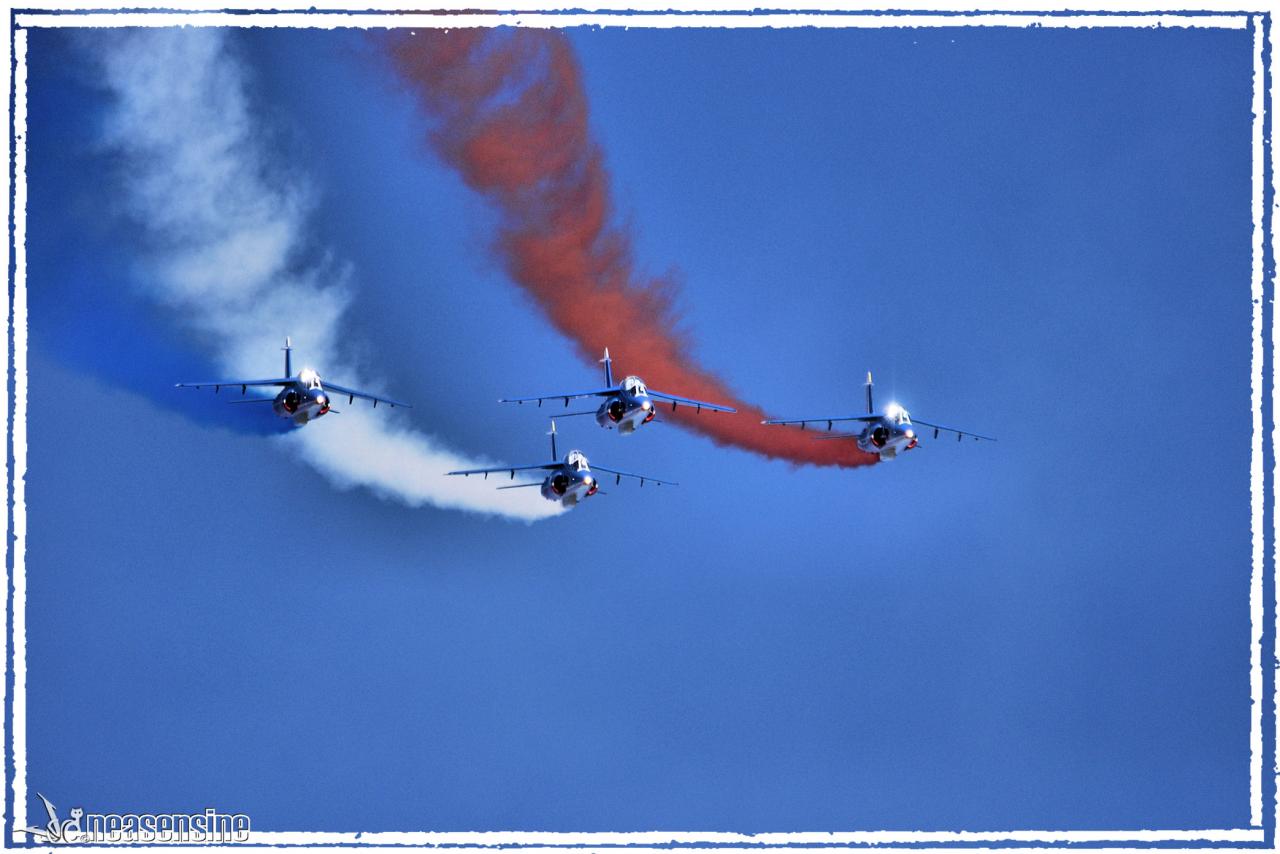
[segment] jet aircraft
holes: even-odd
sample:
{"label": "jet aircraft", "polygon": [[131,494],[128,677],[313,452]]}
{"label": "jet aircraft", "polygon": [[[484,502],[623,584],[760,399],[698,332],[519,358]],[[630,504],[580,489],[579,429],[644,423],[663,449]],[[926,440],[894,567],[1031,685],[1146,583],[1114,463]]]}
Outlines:
{"label": "jet aircraft", "polygon": [[882,461],[896,458],[897,453],[917,448],[919,439],[914,426],[924,426],[932,429],[936,440],[940,431],[955,433],[958,441],[968,436],[976,440],[996,441],[995,438],[912,418],[907,411],[895,403],[889,404],[882,413],[876,413],[873,402],[873,385],[872,374],[868,371],[866,383],[866,397],[868,414],[859,416],[841,416],[817,418],[764,420],[762,424],[773,425],[799,424],[803,430],[808,424],[825,422],[827,431],[831,431],[833,423],[848,421],[860,422],[865,425],[860,433],[853,434],[841,433],[817,437],[824,439],[854,439],[863,451],[878,454]]}
{"label": "jet aircraft", "polygon": [[[550,435],[552,461],[538,464],[452,471],[446,474],[468,476],[479,473],[487,479],[489,474],[505,472],[514,480],[516,471],[546,471],[543,481],[528,482],[496,487],[502,489],[540,487],[541,495],[548,500],[560,502],[563,507],[570,508],[599,492],[599,482],[588,462],[587,458],[581,451],[571,450],[562,461],[558,458],[555,421],[552,419]],[[647,476],[615,470],[596,465],[595,471],[607,473],[615,477],[615,483],[620,483],[623,477],[638,479],[642,487],[647,481],[660,485],[679,485],[674,483]]]}
{"label": "jet aircraft", "polygon": [[[604,366],[604,388],[588,391],[518,398],[504,398],[499,402],[514,402],[519,404],[536,401],[539,407],[546,400],[563,400],[566,409],[571,399],[597,397],[604,398],[595,413],[597,424],[607,429],[617,428],[620,434],[625,435],[654,420],[657,410],[655,399],[670,402],[673,411],[681,404],[694,407],[699,413],[703,409],[732,413],[737,411],[733,408],[687,398],[650,389],[639,376],[628,376],[615,385],[612,372],[612,363],[607,347],[601,362]],[[593,414],[591,411],[564,413],[569,416]]]}
{"label": "jet aircraft", "polygon": [[374,408],[380,402],[390,405],[410,408],[408,404],[323,381],[314,369],[304,368],[293,376],[291,364],[291,340],[286,338],[284,348],[284,376],[280,378],[177,383],[175,387],[214,387],[216,394],[223,387],[240,387],[243,396],[249,387],[278,387],[282,390],[273,398],[250,398],[230,402],[237,403],[271,403],[276,414],[302,425],[329,413],[338,411],[331,408],[331,393],[348,396],[350,404],[357,397],[373,401]]}

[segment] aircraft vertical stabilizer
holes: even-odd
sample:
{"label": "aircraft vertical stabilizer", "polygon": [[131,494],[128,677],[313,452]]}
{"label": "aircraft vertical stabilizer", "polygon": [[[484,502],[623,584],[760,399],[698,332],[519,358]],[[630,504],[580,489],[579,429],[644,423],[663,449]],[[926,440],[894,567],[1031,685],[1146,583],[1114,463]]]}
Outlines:
{"label": "aircraft vertical stabilizer", "polygon": [[614,384],[612,374],[612,363],[607,346],[604,351],[604,357],[600,361],[604,366],[605,388],[612,388]]}

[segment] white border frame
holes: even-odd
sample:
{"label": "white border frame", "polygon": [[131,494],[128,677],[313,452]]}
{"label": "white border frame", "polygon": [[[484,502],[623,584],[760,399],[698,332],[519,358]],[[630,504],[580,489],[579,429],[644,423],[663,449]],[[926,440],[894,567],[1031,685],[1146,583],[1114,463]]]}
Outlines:
{"label": "white border frame", "polygon": [[[1023,845],[1200,843],[1256,845],[1265,841],[1263,791],[1264,763],[1262,641],[1266,630],[1263,594],[1265,558],[1263,445],[1265,433],[1262,409],[1264,354],[1263,328],[1264,262],[1264,135],[1274,139],[1275,119],[1265,128],[1264,51],[1268,36],[1261,12],[1172,13],[1158,0],[1136,0],[1134,13],[1108,13],[1100,0],[1072,4],[1080,13],[1036,14],[997,11],[948,15],[909,12],[918,2],[890,3],[902,12],[878,15],[875,10],[834,9],[828,12],[777,11],[763,16],[716,10],[714,0],[681,3],[685,12],[671,14],[661,0],[641,0],[621,10],[548,14],[549,4],[512,13],[529,2],[488,0],[465,4],[480,11],[456,14],[343,13],[341,0],[319,0],[316,11],[257,10],[232,14],[219,10],[217,0],[187,0],[192,9],[118,12],[84,10],[72,0],[45,0],[40,10],[15,13],[9,30],[12,76],[5,74],[5,95],[13,92],[12,138],[14,142],[13,232],[14,298],[10,307],[7,288],[0,299],[12,312],[14,408],[12,438],[13,529],[5,541],[13,543],[13,698],[14,813],[10,827],[26,827],[25,497],[27,376],[26,225],[26,29],[45,27],[199,26],[204,27],[368,28],[377,27],[449,28],[512,25],[534,28],[589,26],[655,27],[786,27],[895,28],[996,26],[1001,27],[1167,27],[1253,29],[1252,234],[1251,482],[1250,673],[1250,828],[1191,830],[1041,831],[865,831],[837,833],[630,832],[626,833],[504,832],[392,832],[354,833],[254,832],[249,845],[296,846],[426,847],[449,846],[471,851],[514,846],[533,851],[558,851],[567,846],[624,847],[645,851],[669,851],[668,845],[713,845],[726,851],[749,851],[760,847],[983,844]],[[822,1],[785,0],[770,7],[822,5]],[[1273,298],[1271,309],[1273,340],[1280,307]],[[1272,503],[1272,530],[1280,526],[1280,507]],[[1280,399],[1275,387],[1273,361],[1272,415]],[[1272,708],[1280,708],[1280,683],[1277,679]],[[995,0],[989,7],[1015,6],[1015,0]],[[1279,747],[1272,759],[1273,780],[1280,763]],[[2,251],[6,270],[11,257],[7,240]],[[120,846],[75,846],[92,852]],[[1224,4],[1219,0],[1206,0],[1205,11]],[[1280,586],[1275,587],[1275,609],[1280,613]],[[1279,641],[1272,648],[1273,661],[1280,661]],[[148,2],[130,4],[134,10],[146,10]],[[9,173],[4,172],[3,189],[9,190]],[[0,418],[8,426],[8,406]],[[648,5],[655,11],[633,14]],[[1271,826],[1280,825],[1280,808]],[[1280,466],[1272,468],[1273,485]],[[0,462],[9,476],[7,459]]]}

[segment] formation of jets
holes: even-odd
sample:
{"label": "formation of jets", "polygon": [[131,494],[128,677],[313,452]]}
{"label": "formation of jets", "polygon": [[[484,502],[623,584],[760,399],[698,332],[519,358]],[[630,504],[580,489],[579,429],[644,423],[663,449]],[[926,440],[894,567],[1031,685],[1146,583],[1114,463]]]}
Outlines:
{"label": "formation of jets", "polygon": [[[673,411],[682,405],[700,412],[736,413],[735,408],[652,389],[638,376],[631,375],[615,383],[609,351],[605,348],[603,360],[604,386],[593,390],[499,399],[503,403],[535,403],[540,407],[547,401],[561,401],[567,410],[570,401],[587,398],[600,399],[596,409],[562,413],[560,417],[593,415],[600,426],[626,435],[655,420],[659,403],[670,403]],[[806,430],[810,424],[826,424],[826,434],[816,438],[855,441],[860,449],[887,461],[919,446],[918,426],[932,429],[935,440],[944,431],[965,439],[994,441],[993,437],[912,418],[905,409],[893,402],[878,413],[874,407],[872,374],[868,372],[866,382],[866,414],[765,420],[765,425],[797,425]],[[338,410],[331,409],[332,395],[344,396],[353,404],[356,397],[394,407],[409,407],[406,403],[324,381],[314,369],[305,368],[294,375],[291,363],[292,342],[285,338],[284,374],[281,378],[177,383],[177,387],[213,387],[216,394],[223,387],[240,387],[241,398],[232,403],[271,403],[275,414],[301,425]],[[670,481],[590,464],[585,454],[575,448],[561,459],[558,454],[555,418],[551,419],[551,461],[534,464],[450,471],[449,476],[505,474],[514,482],[517,472],[542,473],[543,479],[502,485],[498,489],[540,487],[541,496],[569,508],[601,492],[597,471],[612,476],[617,485],[625,478],[658,485],[678,485]],[[278,388],[274,397],[247,397],[248,387]],[[857,433],[832,431],[835,423],[854,422],[863,426]]]}
{"label": "formation of jets", "polygon": [[[597,409],[566,413],[562,417],[594,415],[598,424],[605,429],[616,429],[624,436],[655,420],[658,401],[669,402],[673,410],[683,404],[700,413],[703,409],[716,412],[737,412],[733,408],[652,389],[638,376],[628,376],[616,384],[612,372],[612,361],[606,347],[603,359],[604,386],[599,389],[514,398],[503,398],[498,402],[519,404],[534,402],[540,407],[547,400],[560,400],[567,409],[570,401],[585,398],[600,398]],[[556,452],[556,426],[552,418],[551,433],[552,462],[533,465],[457,471],[447,474],[467,476],[478,474],[486,477],[490,474],[506,472],[513,480],[517,471],[548,471],[542,481],[507,485],[498,489],[540,486],[542,497],[570,508],[589,497],[600,494],[599,481],[592,472],[585,454],[575,448],[561,460]],[[618,485],[624,477],[661,486],[678,484],[650,476],[623,472],[597,465],[595,470],[613,475]]]}

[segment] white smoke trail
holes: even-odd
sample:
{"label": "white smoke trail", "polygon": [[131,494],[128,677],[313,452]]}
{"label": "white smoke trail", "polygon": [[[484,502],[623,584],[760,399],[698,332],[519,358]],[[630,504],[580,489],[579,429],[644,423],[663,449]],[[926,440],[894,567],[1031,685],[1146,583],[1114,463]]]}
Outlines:
{"label": "white smoke trail", "polygon": [[[227,377],[258,377],[281,345],[282,322],[314,366],[332,369],[339,364],[328,342],[336,340],[340,318],[351,298],[351,270],[308,244],[307,219],[311,205],[305,183],[293,172],[272,171],[247,94],[246,68],[225,30],[190,28],[167,30],[97,30],[85,34],[81,42],[95,57],[114,100],[103,131],[103,142],[124,161],[128,178],[119,189],[127,216],[140,228],[143,285],[150,297],[171,307],[214,352]],[[479,478],[443,478],[447,470],[484,466],[485,462],[461,458],[425,434],[393,426],[385,409],[374,412],[358,405],[277,439],[341,488],[361,486],[414,507],[424,504],[535,521],[561,512],[531,489],[499,491]],[[343,364],[339,381],[363,387],[358,377]]]}

